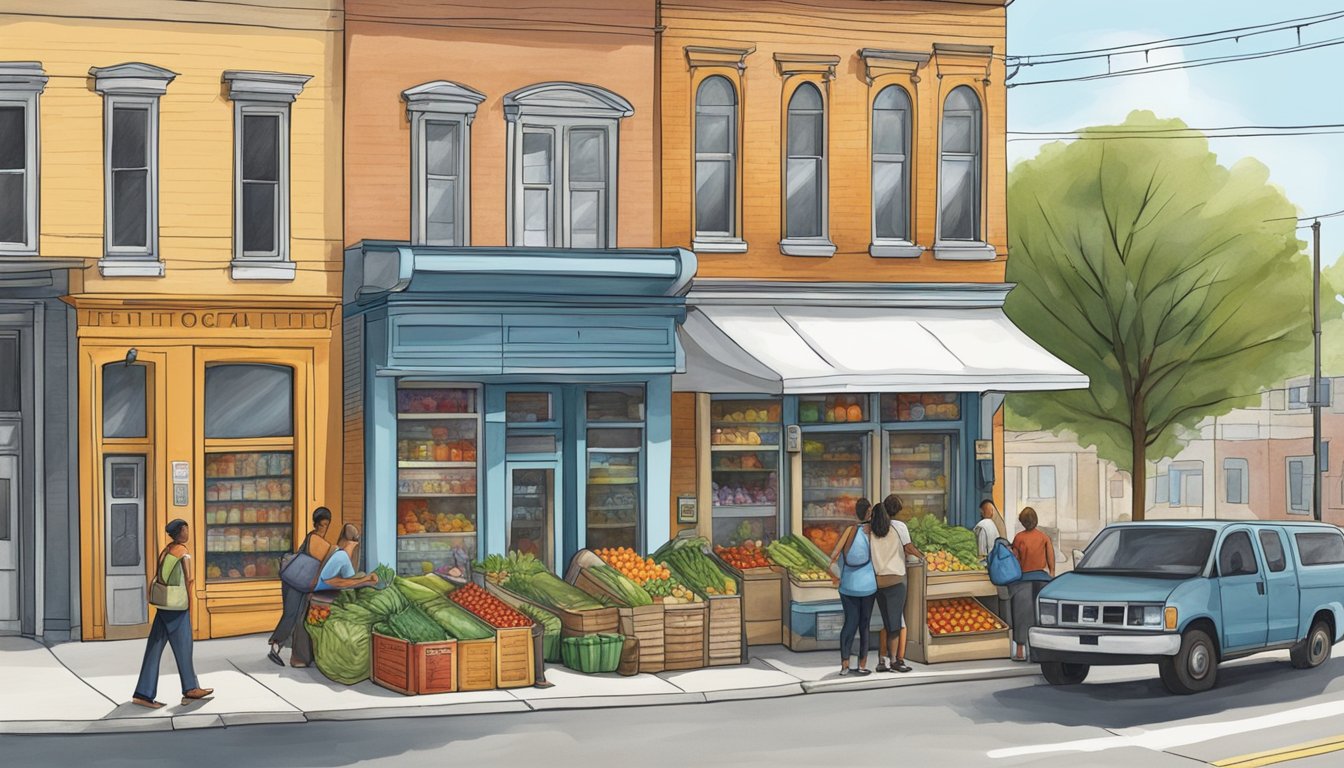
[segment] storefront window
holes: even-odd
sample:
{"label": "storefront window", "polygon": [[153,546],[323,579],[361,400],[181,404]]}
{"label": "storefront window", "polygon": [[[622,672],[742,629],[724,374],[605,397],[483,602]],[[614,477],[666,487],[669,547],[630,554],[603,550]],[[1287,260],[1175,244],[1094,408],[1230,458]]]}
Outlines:
{"label": "storefront window", "polygon": [[953,476],[954,441],[952,435],[903,432],[889,432],[889,489],[901,497],[904,507],[900,518],[905,519],[923,514],[931,514],[946,522]]}
{"label": "storefront window", "polygon": [[294,530],[294,470],[293,452],[245,452],[207,453],[205,470],[206,576],[209,582],[278,578],[281,557],[292,550]]}
{"label": "storefront window", "polygon": [[293,436],[293,369],[284,366],[253,364],[224,364],[207,366],[205,372],[205,438],[210,439],[226,439]]}
{"label": "storefront window", "polygon": [[889,422],[955,421],[961,419],[961,414],[957,393],[892,393],[881,395],[882,421]]}
{"label": "storefront window", "polygon": [[20,366],[19,361],[20,356],[19,339],[17,334],[0,334],[0,412],[16,412],[21,410]]}
{"label": "storefront window", "polygon": [[711,454],[713,526],[712,537],[715,545],[735,546],[758,541],[764,546],[778,537],[780,476],[779,471],[782,410],[778,400],[715,400],[711,406]]}
{"label": "storefront window", "polygon": [[454,567],[464,569],[477,556],[478,503],[479,393],[473,389],[403,383],[397,393],[397,448],[398,470],[397,528],[397,573],[404,575],[417,575],[433,571],[445,571]]}
{"label": "storefront window", "polygon": [[147,370],[145,365],[130,365],[120,362],[103,365],[102,373],[103,437],[108,438],[145,438],[147,433]]}
{"label": "storefront window", "polygon": [[823,396],[803,396],[799,398],[799,422],[803,424],[841,423],[864,422],[868,420],[868,397],[863,395],[827,395]]}
{"label": "storefront window", "polygon": [[510,423],[541,423],[554,421],[552,410],[551,394],[544,392],[508,392],[505,396],[506,421]]}
{"label": "storefront window", "polygon": [[586,417],[591,426],[587,431],[587,494],[586,545],[589,549],[607,547],[629,547],[639,551],[639,524],[642,501],[642,481],[644,394],[642,386],[588,391],[586,403]]}
{"label": "storefront window", "polygon": [[868,486],[867,465],[868,432],[858,433],[814,433],[805,435],[802,448],[803,496],[803,533],[825,552],[831,552],[845,527],[854,523],[857,500],[865,495]]}

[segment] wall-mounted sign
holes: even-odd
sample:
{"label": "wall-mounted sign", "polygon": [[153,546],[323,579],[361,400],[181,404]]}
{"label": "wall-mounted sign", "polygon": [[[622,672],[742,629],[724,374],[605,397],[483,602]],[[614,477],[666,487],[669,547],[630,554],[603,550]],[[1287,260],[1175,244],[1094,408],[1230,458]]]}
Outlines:
{"label": "wall-mounted sign", "polygon": [[698,507],[697,498],[692,495],[678,497],[678,502],[677,515],[678,523],[687,524],[694,524],[698,522]]}
{"label": "wall-mounted sign", "polygon": [[172,470],[173,496],[173,506],[184,507],[189,505],[189,489],[190,467],[189,462],[183,461],[175,461],[171,462]]}
{"label": "wall-mounted sign", "polygon": [[975,458],[978,460],[989,460],[993,458],[993,441],[989,439],[977,439],[975,442]]}

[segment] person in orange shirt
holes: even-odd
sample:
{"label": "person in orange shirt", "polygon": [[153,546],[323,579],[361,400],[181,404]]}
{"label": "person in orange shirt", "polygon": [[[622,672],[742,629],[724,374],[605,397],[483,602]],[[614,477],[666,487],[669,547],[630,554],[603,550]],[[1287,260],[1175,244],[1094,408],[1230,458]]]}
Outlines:
{"label": "person in orange shirt", "polygon": [[1023,529],[1014,537],[1011,547],[1021,566],[1022,578],[1009,586],[1012,618],[1012,633],[1015,646],[1013,661],[1024,662],[1028,660],[1027,649],[1029,630],[1035,622],[1037,597],[1044,586],[1054,575],[1055,556],[1052,542],[1046,534],[1038,529],[1038,515],[1032,507],[1024,507],[1018,517]]}

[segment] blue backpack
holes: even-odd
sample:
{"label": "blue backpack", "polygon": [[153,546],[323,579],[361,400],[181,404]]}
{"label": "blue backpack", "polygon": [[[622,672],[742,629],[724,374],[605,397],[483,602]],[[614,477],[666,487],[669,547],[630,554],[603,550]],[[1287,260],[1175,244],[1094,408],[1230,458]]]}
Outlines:
{"label": "blue backpack", "polygon": [[1006,539],[998,538],[987,557],[987,568],[990,580],[995,586],[1006,586],[1021,580],[1023,573],[1019,562]]}

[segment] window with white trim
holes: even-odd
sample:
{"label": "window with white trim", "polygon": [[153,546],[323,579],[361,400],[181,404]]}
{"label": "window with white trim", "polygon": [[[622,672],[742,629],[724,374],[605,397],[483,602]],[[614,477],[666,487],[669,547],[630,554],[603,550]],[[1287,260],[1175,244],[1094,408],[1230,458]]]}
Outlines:
{"label": "window with white trim", "polygon": [[234,193],[234,239],[232,276],[236,279],[293,279],[294,273],[290,245],[290,131],[291,105],[312,76],[268,72],[227,71],[222,75],[234,105],[235,188]]}
{"label": "window with white trim", "polygon": [[736,185],[738,146],[738,107],[735,89],[727,77],[715,74],[702,81],[697,90],[695,120],[695,238],[700,239],[732,239],[737,237]]}
{"label": "window with white trim", "polygon": [[543,83],[518,90],[505,97],[505,118],[509,122],[510,244],[523,246],[601,249],[616,247],[617,153],[619,120],[633,114],[633,109],[624,98],[595,86],[566,83]]}
{"label": "window with white trim", "polygon": [[38,246],[38,181],[39,177],[38,128],[38,98],[48,79],[38,62],[2,62],[0,66],[0,253],[36,253]]}
{"label": "window with white trim", "polygon": [[945,101],[942,119],[940,174],[939,183],[939,240],[977,242],[981,240],[982,116],[980,100],[973,89],[967,86],[958,86],[952,90]]}
{"label": "window with white trim", "polygon": [[104,259],[100,266],[102,275],[153,276],[162,274],[158,245],[158,154],[159,100],[177,74],[142,62],[90,69],[96,91],[104,96]]}
{"label": "window with white trim", "polygon": [[470,245],[470,128],[478,106],[484,99],[484,95],[466,86],[446,81],[433,81],[403,91],[411,130],[411,239],[414,244],[461,246]]}
{"label": "window with white trim", "polygon": [[1230,504],[1249,504],[1249,461],[1244,458],[1225,458],[1223,463],[1225,486],[1225,501]]}
{"label": "window with white trim", "polygon": [[1054,500],[1056,496],[1056,468],[1052,465],[1036,465],[1028,467],[1028,498],[1034,500]]}
{"label": "window with white trim", "polygon": [[811,83],[803,83],[792,93],[787,110],[785,187],[786,191],[785,218],[786,240],[819,240],[825,237],[826,144],[824,103],[818,87]]}
{"label": "window with white trim", "polygon": [[911,99],[903,87],[891,85],[881,89],[873,104],[872,123],[872,207],[874,243],[911,243],[909,169],[911,117]]}

